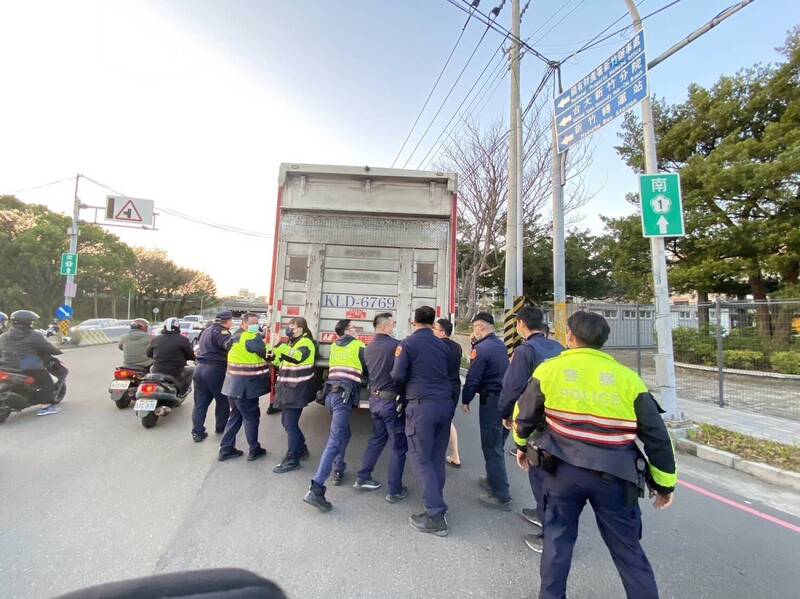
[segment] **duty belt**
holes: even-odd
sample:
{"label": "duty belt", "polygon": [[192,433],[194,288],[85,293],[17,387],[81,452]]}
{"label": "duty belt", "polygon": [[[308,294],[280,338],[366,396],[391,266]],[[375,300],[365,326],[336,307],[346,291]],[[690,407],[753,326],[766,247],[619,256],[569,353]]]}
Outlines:
{"label": "duty belt", "polygon": [[398,393],[386,390],[380,391],[370,391],[370,397],[381,399],[394,401],[399,397]]}

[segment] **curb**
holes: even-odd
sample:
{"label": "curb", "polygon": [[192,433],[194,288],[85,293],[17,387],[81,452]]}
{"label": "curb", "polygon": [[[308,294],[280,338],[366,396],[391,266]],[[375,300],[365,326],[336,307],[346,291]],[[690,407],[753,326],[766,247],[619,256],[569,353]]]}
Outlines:
{"label": "curb", "polygon": [[763,463],[746,460],[738,455],[704,445],[676,435],[672,435],[677,451],[695,456],[701,459],[743,472],[771,484],[787,487],[800,492],[800,473],[782,469]]}

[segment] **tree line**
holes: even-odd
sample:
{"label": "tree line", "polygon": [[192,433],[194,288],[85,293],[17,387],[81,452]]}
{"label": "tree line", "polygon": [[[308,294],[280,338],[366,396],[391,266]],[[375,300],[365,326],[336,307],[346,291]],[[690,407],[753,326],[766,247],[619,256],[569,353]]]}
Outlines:
{"label": "tree line", "polygon": [[[178,266],[162,250],[131,247],[114,235],[94,224],[81,224],[78,244],[79,270],[76,279],[78,294],[73,303],[77,320],[95,317],[126,318],[128,297],[131,301],[131,317],[152,318],[153,308],[159,308],[161,317],[199,310],[201,304],[212,305],[216,298],[217,290],[213,279],[203,272]],[[31,309],[45,319],[51,319],[55,309],[63,303],[65,277],[59,274],[61,255],[68,251],[67,230],[72,222],[70,218],[53,212],[41,205],[27,204],[12,196],[0,196],[0,310],[9,313],[18,309]]]}

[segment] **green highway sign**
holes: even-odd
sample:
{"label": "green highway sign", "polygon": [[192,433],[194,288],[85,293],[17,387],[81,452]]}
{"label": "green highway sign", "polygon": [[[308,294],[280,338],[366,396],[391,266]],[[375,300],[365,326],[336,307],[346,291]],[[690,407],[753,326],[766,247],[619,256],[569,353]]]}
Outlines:
{"label": "green highway sign", "polygon": [[78,258],[77,254],[63,253],[61,259],[60,274],[64,276],[74,276],[77,274],[78,262]]}
{"label": "green highway sign", "polygon": [[651,175],[643,175],[639,176],[643,237],[669,237],[684,236],[685,232],[679,176],[676,172]]}

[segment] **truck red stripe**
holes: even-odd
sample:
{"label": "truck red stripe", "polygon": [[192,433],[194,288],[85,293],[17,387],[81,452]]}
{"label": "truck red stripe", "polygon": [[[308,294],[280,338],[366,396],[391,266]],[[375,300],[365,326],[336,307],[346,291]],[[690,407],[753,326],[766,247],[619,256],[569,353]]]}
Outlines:
{"label": "truck red stripe", "polygon": [[455,191],[452,196],[451,231],[450,249],[451,255],[450,299],[449,311],[451,315],[455,314],[456,306],[457,274],[457,243],[456,239],[457,233],[457,194]]}

